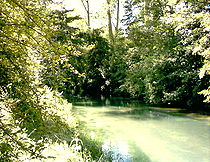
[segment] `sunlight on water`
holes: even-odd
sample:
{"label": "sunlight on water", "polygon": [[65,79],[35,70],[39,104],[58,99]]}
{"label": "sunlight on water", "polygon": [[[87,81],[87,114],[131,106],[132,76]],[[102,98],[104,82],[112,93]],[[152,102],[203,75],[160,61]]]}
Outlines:
{"label": "sunlight on water", "polygon": [[102,148],[103,151],[105,155],[105,157],[107,157],[111,156],[112,161],[115,162],[121,162],[119,161],[127,162],[131,162],[132,160],[132,158],[128,151],[128,144],[124,141],[113,142],[112,140],[105,140],[103,145]]}
{"label": "sunlight on water", "polygon": [[136,109],[132,107],[106,106],[76,106],[77,113],[80,119],[87,122],[87,128],[90,130],[92,138],[99,137],[104,140],[103,149],[104,153],[112,156],[112,161],[135,162],[206,162],[210,162],[210,130],[209,121],[202,120],[198,120],[191,118],[179,116],[173,116],[162,112],[154,111],[145,107]]}

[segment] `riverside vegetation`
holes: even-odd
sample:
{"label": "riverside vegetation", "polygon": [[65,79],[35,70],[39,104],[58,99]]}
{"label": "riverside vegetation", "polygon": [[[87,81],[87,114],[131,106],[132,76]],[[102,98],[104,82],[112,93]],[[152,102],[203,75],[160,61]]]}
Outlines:
{"label": "riverside vegetation", "polygon": [[[123,1],[125,14],[122,20],[125,30],[122,30],[119,26],[120,19],[119,15],[119,0],[107,0],[107,6],[108,28],[92,29],[90,25],[92,20],[88,16],[88,26],[81,26],[75,23],[85,21],[79,16],[74,16],[71,10],[63,9],[57,10],[49,6],[57,2],[52,0],[0,0],[0,134],[0,161],[49,161],[62,159],[62,161],[100,161],[103,154],[100,147],[100,143],[81,132],[79,122],[71,112],[73,96],[119,96],[135,98],[145,103],[156,105],[184,107],[191,111],[209,111],[210,94],[209,89],[209,74],[210,70],[209,55],[209,5],[207,0],[129,0]],[[112,22],[116,18],[115,29]],[[116,9],[118,14],[114,15]]]}

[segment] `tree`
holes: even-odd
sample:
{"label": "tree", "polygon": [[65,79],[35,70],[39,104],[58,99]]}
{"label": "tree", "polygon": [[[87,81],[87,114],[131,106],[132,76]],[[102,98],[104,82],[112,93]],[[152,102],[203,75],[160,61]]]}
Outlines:
{"label": "tree", "polygon": [[[54,22],[49,17],[49,9],[45,6],[50,4],[48,1],[36,0],[1,0],[0,13],[0,63],[1,61],[0,70],[1,77],[0,78],[0,161],[20,161],[43,158],[41,151],[45,148],[45,143],[43,138],[48,137],[52,130],[49,130],[49,123],[56,120],[59,124],[68,128],[64,121],[61,121],[62,117],[58,117],[55,110],[59,106],[55,104],[63,102],[62,98],[57,97],[46,87],[40,74],[41,70],[45,67],[39,63],[45,60],[50,60],[50,67],[56,67],[62,58],[61,56],[66,52],[63,47],[62,47],[52,39],[54,32]],[[50,91],[51,97],[46,96]]]}
{"label": "tree", "polygon": [[81,62],[83,64],[79,67],[77,67],[81,69],[77,71],[79,71],[84,74],[83,80],[80,84],[81,88],[83,91],[83,95],[93,95],[105,94],[106,92],[106,84],[108,68],[109,62],[108,62],[110,54],[110,47],[106,39],[101,36],[101,31],[99,30],[93,30],[93,31],[85,33],[86,32],[82,32],[78,34],[78,37],[82,39],[83,37],[83,43],[86,47],[87,48],[85,52],[85,53],[78,58]]}
{"label": "tree", "polygon": [[112,43],[114,42],[114,39],[112,26],[112,22],[111,7],[110,0],[107,0],[108,9],[107,10],[108,22],[108,26],[109,38]]}
{"label": "tree", "polygon": [[[185,3],[185,8],[182,9],[173,14],[174,19],[179,13],[181,20],[185,23],[178,22],[180,21],[175,20],[174,23],[176,27],[176,32],[183,36],[181,42],[182,46],[186,48],[186,53],[190,53],[192,56],[196,57],[200,57],[200,64],[199,68],[201,68],[200,73],[199,71],[200,80],[205,80],[206,84],[201,87],[207,87],[208,89],[209,72],[209,68],[208,70],[209,63],[207,60],[209,59],[209,55],[206,53],[209,53],[209,47],[207,42],[209,41],[208,37],[209,31],[208,33],[209,21],[207,21],[207,20],[209,16],[208,1],[204,0],[205,1],[196,1],[190,0],[186,2]],[[203,91],[200,93],[205,95],[207,98],[204,102],[209,102],[209,89]],[[177,4],[177,5],[185,2],[182,1],[178,3]],[[188,15],[189,16],[184,16],[184,15]],[[195,64],[194,67],[196,67]]]}
{"label": "tree", "polygon": [[[129,66],[125,83],[122,87],[128,91],[128,92],[137,97],[142,96],[147,102],[155,104],[182,104],[178,106],[192,107],[198,104],[202,105],[202,97],[197,94],[200,90],[208,84],[208,77],[199,80],[198,73],[203,64],[203,57],[198,53],[207,50],[208,48],[205,43],[201,43],[201,39],[206,41],[206,26],[200,16],[205,17],[209,14],[203,11],[207,3],[198,4],[194,1],[186,3],[186,7],[183,3],[180,11],[170,6],[171,2],[156,0],[151,1],[126,1],[126,16],[124,20],[128,26],[127,31],[129,42],[129,51],[127,58]],[[182,15],[184,20],[180,21],[177,17],[179,14]],[[181,6],[182,1],[175,4]],[[184,16],[192,14],[192,18]],[[134,15],[133,10],[139,13]],[[147,16],[145,20],[145,11]],[[200,36],[196,35],[201,32]],[[205,26],[205,28],[201,28],[201,26]]]}
{"label": "tree", "polygon": [[89,0],[81,0],[82,3],[84,8],[85,8],[85,9],[87,13],[87,24],[90,29],[90,13]]}
{"label": "tree", "polygon": [[54,61],[49,58],[46,58],[41,62],[44,66],[46,68],[42,69],[42,73],[43,82],[55,90],[57,90],[60,92],[64,92],[64,97],[70,96],[71,92],[74,88],[74,83],[73,83],[76,78],[79,78],[78,73],[77,75],[78,71],[73,67],[78,65],[71,66],[73,65],[69,62],[71,62],[75,61],[75,56],[76,56],[81,52],[77,49],[81,47],[79,44],[82,41],[78,39],[77,40],[76,35],[79,33],[80,29],[72,26],[71,23],[75,21],[75,20],[79,20],[82,19],[78,16],[71,16],[71,14],[72,10],[68,10],[65,9],[61,10],[55,10],[50,13],[49,12],[49,16],[53,22],[54,31],[52,36],[50,37],[53,41],[58,43],[60,47],[64,50],[63,51],[61,58],[57,60],[57,64],[55,66],[51,66],[52,62]]}
{"label": "tree", "polygon": [[40,1],[28,1],[22,0],[18,1],[14,0],[9,1],[7,0],[1,0],[0,29],[0,59],[1,63],[0,68],[0,72],[1,76],[0,81],[0,103],[1,107],[0,116],[0,161],[14,161],[18,160],[20,154],[27,152],[30,154],[31,158],[41,157],[40,151],[43,149],[41,143],[29,139],[26,133],[31,132],[35,129],[40,129],[43,125],[43,117],[42,109],[46,109],[43,106],[39,105],[39,92],[38,90],[40,81],[37,77],[38,73],[35,69],[39,70],[38,58],[45,57],[50,48],[54,48],[52,43],[47,36],[51,34],[49,30],[50,25],[47,17],[45,8],[43,6],[48,2]]}
{"label": "tree", "polygon": [[116,16],[117,14],[116,19],[116,25],[115,30],[117,34],[119,29],[120,15],[120,0],[117,0],[117,12]]}

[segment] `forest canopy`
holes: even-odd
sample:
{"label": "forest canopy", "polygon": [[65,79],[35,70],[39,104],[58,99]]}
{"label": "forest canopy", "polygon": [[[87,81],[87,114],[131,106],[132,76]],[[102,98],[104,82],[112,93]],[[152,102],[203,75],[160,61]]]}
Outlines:
{"label": "forest canopy", "polygon": [[[43,153],[49,144],[59,145],[55,141],[59,139],[64,150],[70,147],[65,143],[70,143],[77,135],[77,124],[71,112],[72,97],[96,97],[100,96],[111,97],[126,97],[135,98],[144,103],[155,105],[174,106],[197,110],[208,110],[210,99],[209,77],[210,71],[210,55],[209,32],[210,28],[209,13],[210,8],[207,0],[107,0],[104,8],[106,12],[106,24],[97,29],[92,27],[91,4],[91,0],[83,4],[87,14],[86,18],[82,18],[79,14],[75,16],[72,9],[55,9],[48,7],[57,2],[50,0],[0,0],[0,104],[0,161],[14,161],[47,158]],[[120,10],[125,10],[124,16],[120,18]],[[73,158],[82,158],[72,154]],[[85,25],[79,25],[85,21]]]}
{"label": "forest canopy", "polygon": [[[170,0],[166,1],[158,0],[128,0],[124,1],[114,0],[107,0],[106,5],[107,14],[106,16],[107,20],[104,25],[99,29],[95,29],[90,25],[94,18],[90,16],[91,14],[91,0],[83,4],[87,12],[87,31],[79,29],[70,36],[64,35],[58,41],[64,46],[68,46],[69,40],[77,51],[77,55],[69,56],[69,62],[78,72],[80,77],[74,76],[68,72],[68,69],[63,68],[63,75],[68,76],[68,81],[62,83],[64,86],[60,89],[68,99],[69,94],[81,96],[115,96],[134,97],[145,103],[153,104],[194,108],[198,109],[207,105],[203,102],[209,102],[209,20],[209,2],[204,0],[196,1],[191,0],[185,1],[174,1]],[[62,28],[58,32],[61,36],[63,32],[69,28]],[[125,10],[123,17],[118,15],[121,10]],[[63,19],[63,24],[67,23],[65,19]]]}

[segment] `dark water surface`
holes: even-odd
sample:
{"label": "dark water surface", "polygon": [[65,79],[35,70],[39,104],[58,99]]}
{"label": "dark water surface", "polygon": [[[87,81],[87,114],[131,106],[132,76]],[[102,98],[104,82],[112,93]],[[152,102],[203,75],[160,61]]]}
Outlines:
{"label": "dark water surface", "polygon": [[74,110],[80,119],[85,122],[88,130],[92,138],[99,138],[103,140],[103,145],[104,155],[112,153],[112,161],[119,162],[210,162],[210,123],[208,120],[204,120],[187,117],[181,114],[179,116],[162,110],[168,110],[165,108],[154,108],[142,105],[137,102],[131,102],[128,100],[121,100],[117,99],[109,100],[103,100],[103,102],[89,101],[74,103]]}

